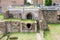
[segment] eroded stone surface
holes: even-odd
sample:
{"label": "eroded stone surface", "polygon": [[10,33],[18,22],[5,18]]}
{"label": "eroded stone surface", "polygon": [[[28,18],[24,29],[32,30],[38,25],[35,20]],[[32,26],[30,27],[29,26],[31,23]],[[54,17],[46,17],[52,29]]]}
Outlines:
{"label": "eroded stone surface", "polygon": [[35,23],[30,23],[28,24],[32,24],[31,25],[29,29],[27,26],[28,23],[21,23],[23,22],[13,21],[6,21],[4,22],[0,22],[0,33],[3,34],[1,33],[5,34],[3,33],[14,32],[37,32],[37,24]]}

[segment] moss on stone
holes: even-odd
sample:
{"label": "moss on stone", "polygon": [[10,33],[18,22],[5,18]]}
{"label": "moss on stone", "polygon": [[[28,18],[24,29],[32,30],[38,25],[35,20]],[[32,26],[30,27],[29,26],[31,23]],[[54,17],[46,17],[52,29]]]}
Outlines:
{"label": "moss on stone", "polygon": [[0,13],[0,20],[4,18],[3,14]]}
{"label": "moss on stone", "polygon": [[4,20],[0,20],[0,22],[5,22],[3,21],[12,22],[17,22],[28,23],[35,23],[37,21],[33,20],[27,20],[15,19],[2,19]]}
{"label": "moss on stone", "polygon": [[0,16],[0,22],[9,21],[18,21],[24,23],[35,23],[36,21],[37,20],[33,20],[21,19],[16,19],[14,18],[4,19],[4,17],[1,13]]}
{"label": "moss on stone", "polygon": [[26,23],[35,23],[37,21],[33,20],[21,20],[21,22]]}

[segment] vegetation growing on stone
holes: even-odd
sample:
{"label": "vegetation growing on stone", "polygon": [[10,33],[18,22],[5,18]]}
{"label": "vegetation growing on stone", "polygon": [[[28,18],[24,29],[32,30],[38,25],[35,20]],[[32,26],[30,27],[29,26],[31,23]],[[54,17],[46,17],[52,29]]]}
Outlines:
{"label": "vegetation growing on stone", "polygon": [[4,19],[4,17],[1,13],[0,16],[0,21],[18,21],[26,23],[33,23],[37,20],[28,20],[24,19],[26,20],[22,19],[16,19],[14,18]]}
{"label": "vegetation growing on stone", "polygon": [[52,0],[45,0],[45,6],[51,6],[52,4]]}
{"label": "vegetation growing on stone", "polygon": [[4,17],[1,13],[0,15],[0,19],[3,19]]}

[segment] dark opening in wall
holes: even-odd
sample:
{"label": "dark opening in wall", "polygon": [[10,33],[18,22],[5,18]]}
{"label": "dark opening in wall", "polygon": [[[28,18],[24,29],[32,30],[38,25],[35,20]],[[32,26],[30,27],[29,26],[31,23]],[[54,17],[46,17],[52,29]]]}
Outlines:
{"label": "dark opening in wall", "polygon": [[31,26],[31,24],[28,23],[27,26],[28,30]]}
{"label": "dark opening in wall", "polygon": [[53,6],[56,6],[56,3],[53,3]]}
{"label": "dark opening in wall", "polygon": [[13,14],[9,14],[9,18],[13,18]]}
{"label": "dark opening in wall", "polygon": [[22,17],[21,12],[19,15],[20,20]]}
{"label": "dark opening in wall", "polygon": [[60,20],[60,15],[57,15],[57,19]]}
{"label": "dark opening in wall", "polygon": [[32,14],[27,14],[27,19],[32,19]]}

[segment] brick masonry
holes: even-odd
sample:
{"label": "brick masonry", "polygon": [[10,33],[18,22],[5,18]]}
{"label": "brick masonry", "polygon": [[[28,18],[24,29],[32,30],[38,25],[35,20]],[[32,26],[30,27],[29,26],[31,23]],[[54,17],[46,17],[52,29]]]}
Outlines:
{"label": "brick masonry", "polygon": [[[40,30],[43,30],[48,28],[47,22],[48,23],[57,23],[58,22],[57,17],[57,15],[58,11],[56,10],[43,10],[37,9],[39,10],[35,9],[31,10],[30,9],[28,10],[23,10],[25,11],[17,10],[19,11],[15,10],[17,11],[13,10],[14,11],[8,10],[5,14],[4,12],[5,19],[8,18],[13,17],[11,18],[22,19],[27,19],[27,14],[32,14],[32,18],[33,20],[37,20],[39,25]],[[37,23],[31,23],[33,24],[29,23],[31,24],[31,28],[33,29],[29,30],[31,29],[27,29],[27,25],[26,27],[27,23],[17,22],[19,21],[15,22],[9,21],[11,22],[7,22],[1,23],[0,21],[0,23],[4,25],[0,25],[1,27],[0,29],[1,33],[12,32],[37,32],[37,26],[38,28]],[[3,28],[2,27],[4,27],[4,30],[2,30]],[[19,15],[20,14],[22,15]]]}
{"label": "brick masonry", "polygon": [[[24,0],[19,0],[21,1],[17,0],[0,0],[0,5],[2,9],[2,12],[6,12],[7,8],[7,6],[12,5],[24,5]],[[34,5],[36,3],[37,3],[42,5],[44,1],[45,0],[33,0]],[[60,0],[52,0],[52,5],[54,3],[59,4],[60,2]]]}
{"label": "brick masonry", "polygon": [[5,22],[0,22],[0,34],[4,34],[10,32],[37,32],[37,24],[35,23],[29,23],[31,24],[31,28],[29,30],[27,26],[28,23],[24,23],[19,21],[3,21]]}

